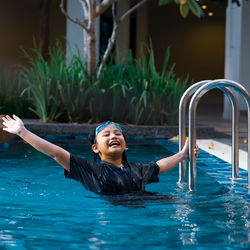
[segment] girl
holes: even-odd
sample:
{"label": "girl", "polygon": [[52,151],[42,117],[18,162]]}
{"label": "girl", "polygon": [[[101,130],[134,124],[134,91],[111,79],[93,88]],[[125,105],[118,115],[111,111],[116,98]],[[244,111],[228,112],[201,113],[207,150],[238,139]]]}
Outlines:
{"label": "girl", "polygon": [[[161,159],[156,162],[152,162],[145,164],[134,162],[128,162],[125,153],[127,149],[126,139],[122,127],[118,124],[108,121],[97,126],[95,130],[90,132],[89,138],[95,157],[94,162],[74,156],[64,149],[49,142],[37,136],[25,128],[21,119],[13,114],[13,118],[7,115],[3,119],[4,130],[17,135],[39,151],[51,157],[61,165],[64,169],[65,177],[74,179],[81,182],[87,190],[100,194],[120,194],[134,192],[144,192],[146,184],[159,181],[158,175],[170,169],[176,165],[181,161],[188,158],[188,141],[186,141],[182,150],[175,155]],[[196,146],[194,150],[195,155],[198,156],[198,147]],[[99,157],[99,162],[95,161]]]}

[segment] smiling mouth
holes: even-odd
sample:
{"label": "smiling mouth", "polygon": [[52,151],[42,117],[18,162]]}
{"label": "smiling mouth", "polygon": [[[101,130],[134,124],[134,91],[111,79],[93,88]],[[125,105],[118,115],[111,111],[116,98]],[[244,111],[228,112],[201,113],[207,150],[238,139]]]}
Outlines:
{"label": "smiling mouth", "polygon": [[111,142],[109,143],[109,147],[117,147],[121,145],[120,142],[116,141]]}

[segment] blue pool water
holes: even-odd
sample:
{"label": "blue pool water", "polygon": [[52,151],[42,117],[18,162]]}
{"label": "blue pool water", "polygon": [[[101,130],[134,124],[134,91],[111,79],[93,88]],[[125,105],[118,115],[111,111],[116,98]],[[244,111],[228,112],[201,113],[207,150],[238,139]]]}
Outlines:
{"label": "blue pool water", "polygon": [[[30,146],[20,141],[10,145],[9,148],[1,148],[0,153],[0,249],[146,249],[250,249],[249,212],[249,204],[243,195],[235,193],[228,183],[231,183],[229,178],[221,177],[222,185],[213,176],[212,169],[215,165],[224,166],[223,170],[227,171],[226,164],[203,152],[200,155],[198,163],[197,184],[197,192],[189,193],[186,185],[181,186],[177,184],[178,178],[178,166],[160,176],[160,182],[148,185],[146,190],[157,194],[148,193],[144,196],[99,196],[84,189],[80,183],[64,178],[62,167],[49,158],[34,150]],[[159,159],[171,154],[166,148],[166,146],[176,147],[164,140],[142,140],[130,139],[128,145],[128,160],[133,161],[139,161],[146,162]],[[65,148],[74,154],[91,159],[92,155],[86,139],[70,140],[63,140],[57,139],[55,143]],[[210,162],[211,168],[204,164]]]}

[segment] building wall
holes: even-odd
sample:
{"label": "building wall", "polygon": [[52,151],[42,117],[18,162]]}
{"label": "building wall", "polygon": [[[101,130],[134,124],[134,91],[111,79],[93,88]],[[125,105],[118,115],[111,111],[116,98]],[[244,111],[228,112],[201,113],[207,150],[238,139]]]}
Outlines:
{"label": "building wall", "polygon": [[[238,6],[234,3],[229,2],[227,10],[226,21],[227,21],[226,38],[225,74],[225,78],[236,81],[245,87],[248,92],[250,91],[250,72],[249,68],[250,58],[250,31],[249,27],[250,19],[250,3],[244,0],[240,2],[240,6]],[[224,101],[224,106],[223,119],[231,119],[231,106],[229,101],[225,96]],[[245,101],[239,93],[237,93],[238,100],[239,104],[239,108],[241,112],[247,114],[247,106]]]}
{"label": "building wall", "polygon": [[[162,67],[164,58],[163,56],[167,47],[171,45],[171,53],[170,62],[177,64],[175,70],[178,76],[189,74],[194,81],[209,79],[213,79],[224,78],[225,36],[225,9],[221,9],[217,6],[209,5],[209,8],[214,11],[214,16],[210,17],[207,15],[199,19],[190,12],[186,19],[182,18],[179,12],[179,7],[175,4],[171,4],[161,7],[160,7],[153,1],[149,3],[148,10],[148,25],[149,35],[153,42],[153,47],[155,52],[156,62],[159,70]],[[219,91],[211,91],[201,99],[201,103],[219,104],[223,103],[223,94]]]}
{"label": "building wall", "polygon": [[[155,52],[157,68],[161,70],[164,58],[164,54],[167,46],[171,46],[171,62],[176,62],[176,71],[178,75],[185,75],[189,73],[190,77],[196,81],[203,79],[208,79],[223,78],[224,74],[225,21],[225,10],[219,10],[216,5],[214,17],[197,18],[191,14],[185,19],[180,16],[179,9],[175,4],[171,4],[161,7],[158,6],[157,1],[151,1],[145,6],[140,8],[137,12],[137,19],[136,56],[138,57],[140,45],[141,41],[145,42],[147,37],[151,38],[153,42],[153,47]],[[0,1],[0,66],[3,67],[24,62],[20,52],[20,45],[27,49],[33,47],[33,36],[38,42],[39,32],[39,7],[40,1],[28,0],[10,0],[6,1]],[[51,45],[58,38],[64,41],[66,34],[66,19],[61,12],[59,6],[60,0],[52,0],[50,22]],[[206,102],[217,103],[222,103],[223,99],[221,94],[215,91],[207,98]],[[119,30],[122,35],[127,32]],[[76,27],[76,24],[71,24],[67,24]],[[68,36],[74,39],[75,35]]]}
{"label": "building wall", "polygon": [[[6,67],[10,66],[14,64],[23,64],[24,60],[20,51],[20,46],[22,46],[26,49],[33,47],[33,37],[38,43],[39,35],[39,10],[40,0],[11,0],[5,1],[1,0],[0,5],[0,67]],[[60,10],[59,6],[60,0],[51,0],[50,24],[51,44],[53,44],[57,38],[62,40],[63,45],[64,47],[65,29],[66,21]]]}

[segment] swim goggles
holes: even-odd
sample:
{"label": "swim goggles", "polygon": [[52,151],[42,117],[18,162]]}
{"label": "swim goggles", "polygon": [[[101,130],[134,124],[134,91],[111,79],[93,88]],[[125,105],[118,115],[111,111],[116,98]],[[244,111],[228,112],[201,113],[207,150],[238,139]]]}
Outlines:
{"label": "swim goggles", "polygon": [[102,123],[97,126],[95,131],[95,135],[96,137],[98,133],[103,129],[109,125],[113,125],[116,126],[122,133],[122,127],[120,125],[110,121],[108,121],[103,123]]}

